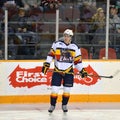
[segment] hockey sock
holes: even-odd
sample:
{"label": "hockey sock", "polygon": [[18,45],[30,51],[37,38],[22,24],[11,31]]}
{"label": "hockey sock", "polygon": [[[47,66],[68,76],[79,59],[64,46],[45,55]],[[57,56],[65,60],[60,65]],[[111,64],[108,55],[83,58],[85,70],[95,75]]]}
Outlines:
{"label": "hockey sock", "polygon": [[70,94],[68,93],[63,93],[62,98],[62,105],[67,105],[67,104],[69,100]]}
{"label": "hockey sock", "polygon": [[51,105],[55,106],[56,105],[56,101],[57,101],[58,94],[54,93],[52,93],[50,97],[50,101]]}

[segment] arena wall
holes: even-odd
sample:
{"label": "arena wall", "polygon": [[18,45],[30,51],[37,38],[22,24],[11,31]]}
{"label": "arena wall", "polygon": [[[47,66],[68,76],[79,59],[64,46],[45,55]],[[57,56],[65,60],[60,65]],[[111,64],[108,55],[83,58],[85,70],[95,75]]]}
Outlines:
{"label": "arena wall", "polygon": [[[46,76],[41,76],[40,72],[41,72],[42,65],[44,61],[40,60],[7,60],[1,60],[0,63],[0,102],[1,104],[8,103],[37,103],[44,102],[48,103],[50,101],[49,98],[51,91],[50,80],[51,82],[51,77],[54,65],[52,61],[50,68]],[[83,60],[83,65],[86,69],[90,75],[95,75],[93,76],[87,76],[89,77],[82,79],[78,74],[78,72],[75,68],[74,81],[74,86],[71,90],[71,93],[70,102],[120,102],[120,60]],[[58,102],[60,102],[62,93],[63,86],[61,86],[60,89],[59,93]],[[113,76],[113,78],[110,77]],[[104,78],[107,77],[109,78]]]}

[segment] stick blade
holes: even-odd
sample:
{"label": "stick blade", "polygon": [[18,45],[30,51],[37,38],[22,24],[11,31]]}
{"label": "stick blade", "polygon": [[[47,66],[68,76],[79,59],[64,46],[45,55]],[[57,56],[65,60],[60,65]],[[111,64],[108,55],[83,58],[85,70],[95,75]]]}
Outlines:
{"label": "stick blade", "polygon": [[111,76],[101,76],[99,77],[106,78],[113,78],[112,74]]}
{"label": "stick blade", "polygon": [[113,76],[108,77],[111,78],[113,78]]}

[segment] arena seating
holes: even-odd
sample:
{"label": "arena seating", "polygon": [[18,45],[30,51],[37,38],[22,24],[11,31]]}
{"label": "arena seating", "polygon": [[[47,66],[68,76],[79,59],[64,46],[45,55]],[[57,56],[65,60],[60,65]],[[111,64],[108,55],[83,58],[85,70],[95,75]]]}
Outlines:
{"label": "arena seating", "polygon": [[[115,49],[111,48],[108,48],[108,59],[116,59],[117,57]],[[105,48],[101,48],[99,54],[99,59],[104,59],[105,55]]]}

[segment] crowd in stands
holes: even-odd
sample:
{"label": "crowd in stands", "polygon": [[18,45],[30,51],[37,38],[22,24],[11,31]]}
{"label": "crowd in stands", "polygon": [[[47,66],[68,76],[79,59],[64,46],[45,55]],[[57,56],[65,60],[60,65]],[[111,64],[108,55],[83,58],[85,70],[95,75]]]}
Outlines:
{"label": "crowd in stands", "polygon": [[[72,30],[76,33],[80,33],[76,38],[76,43],[79,44],[91,44],[91,47],[86,47],[90,52],[92,48],[93,59],[94,58],[99,58],[95,56],[99,53],[94,45],[101,45],[102,47],[105,45],[106,31],[106,3],[105,5],[106,0],[101,0],[103,1],[97,0],[73,0],[75,1],[69,0],[15,0],[1,0],[0,3],[0,48],[1,52],[3,50],[4,38],[4,21],[5,17],[4,14],[4,10],[8,9],[8,17],[9,25],[8,23],[9,43],[9,54],[10,58],[8,59],[23,59],[15,57],[18,55],[25,55],[34,56],[40,58],[41,53],[39,45],[41,41],[41,39],[50,39],[49,35],[44,37],[38,33],[43,33],[47,34],[50,33],[55,33],[55,15],[56,9],[59,9],[60,15],[60,19],[59,17],[60,23],[60,33],[61,33],[67,28],[74,29]],[[118,0],[117,1],[111,0],[110,3],[110,17],[109,21],[110,23],[109,25],[110,33],[109,44],[110,45],[116,44],[119,45],[117,48],[117,52],[120,52],[120,36],[120,35],[116,33],[120,33],[120,11],[119,13],[120,5],[120,1]],[[51,14],[48,13],[54,13],[51,20],[47,17]],[[54,22],[54,25],[52,24],[45,23],[48,22]],[[51,34],[51,39],[53,39],[53,41],[55,37]]]}

